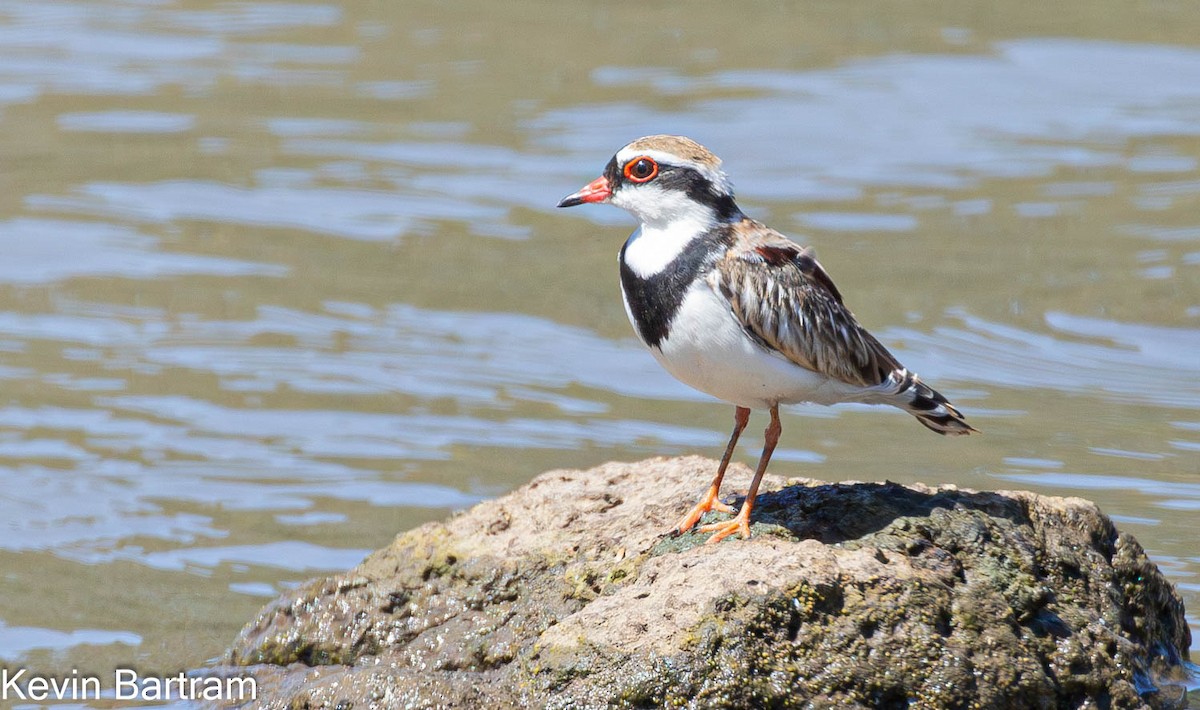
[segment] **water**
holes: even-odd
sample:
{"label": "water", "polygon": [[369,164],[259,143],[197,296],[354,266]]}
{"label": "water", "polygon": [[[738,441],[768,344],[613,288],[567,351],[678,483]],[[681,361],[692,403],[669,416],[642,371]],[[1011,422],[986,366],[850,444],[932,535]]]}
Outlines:
{"label": "water", "polygon": [[[115,666],[169,674],[215,658],[262,603],[305,578],[347,568],[401,531],[516,487],[542,470],[689,452],[720,453],[733,411],[671,380],[633,340],[616,291],[615,252],[632,225],[612,207],[555,211],[555,201],[597,175],[616,148],[647,132],[688,133],[721,154],[747,211],[814,247],[859,317],[909,366],[952,398],[986,434],[961,441],[932,437],[902,413],[864,407],[788,408],[773,472],[837,480],[885,479],[1087,496],[1135,534],[1184,595],[1200,649],[1200,552],[1193,521],[1200,506],[1200,38],[1200,15],[1188,3],[1069,4],[1049,17],[1019,3],[963,3],[952,17],[883,3],[635,8],[586,4],[335,4],[0,1],[0,545],[0,662],[53,675],[71,668],[108,677]],[[762,437],[748,434],[737,455],[752,461]]]}

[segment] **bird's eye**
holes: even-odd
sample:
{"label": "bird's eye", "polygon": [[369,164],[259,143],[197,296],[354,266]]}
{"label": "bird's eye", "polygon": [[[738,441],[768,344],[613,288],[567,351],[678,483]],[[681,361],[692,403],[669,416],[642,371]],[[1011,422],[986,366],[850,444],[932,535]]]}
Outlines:
{"label": "bird's eye", "polygon": [[647,182],[657,176],[659,169],[658,165],[653,159],[643,156],[630,161],[625,166],[623,172],[625,177],[630,180],[637,183],[642,183]]}

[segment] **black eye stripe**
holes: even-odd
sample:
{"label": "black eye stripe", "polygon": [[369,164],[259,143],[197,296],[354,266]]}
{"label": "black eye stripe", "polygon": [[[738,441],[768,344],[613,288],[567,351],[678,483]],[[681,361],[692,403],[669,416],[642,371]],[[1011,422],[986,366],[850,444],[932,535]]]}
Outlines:
{"label": "black eye stripe", "polygon": [[[689,166],[674,165],[666,163],[658,163],[658,174],[653,182],[663,188],[683,191],[697,201],[714,207],[720,216],[724,218],[733,215],[737,210],[736,204],[732,195],[725,194],[715,188],[711,180],[698,170]],[[605,167],[604,175],[616,189],[638,187],[639,183],[625,178],[621,165],[614,156]]]}
{"label": "black eye stripe", "polygon": [[718,189],[709,178],[694,168],[686,166],[677,166],[661,165],[657,182],[663,188],[683,191],[695,201],[710,206],[723,218],[731,217],[738,211],[733,196]]}

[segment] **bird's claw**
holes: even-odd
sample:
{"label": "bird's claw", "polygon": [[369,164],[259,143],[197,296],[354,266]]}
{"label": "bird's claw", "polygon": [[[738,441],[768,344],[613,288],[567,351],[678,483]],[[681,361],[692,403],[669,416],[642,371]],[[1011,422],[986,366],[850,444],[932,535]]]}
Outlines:
{"label": "bird's claw", "polygon": [[728,505],[720,501],[714,494],[706,497],[699,502],[686,514],[682,517],[676,527],[676,530],[681,534],[686,532],[692,528],[705,514],[711,511],[716,511],[722,513],[732,513],[733,509]]}
{"label": "bird's claw", "polygon": [[706,541],[706,545],[716,544],[725,538],[738,533],[745,539],[749,539],[751,535],[749,524],[749,515],[740,515],[730,520],[704,525],[699,528],[698,532],[713,533],[710,538]]}

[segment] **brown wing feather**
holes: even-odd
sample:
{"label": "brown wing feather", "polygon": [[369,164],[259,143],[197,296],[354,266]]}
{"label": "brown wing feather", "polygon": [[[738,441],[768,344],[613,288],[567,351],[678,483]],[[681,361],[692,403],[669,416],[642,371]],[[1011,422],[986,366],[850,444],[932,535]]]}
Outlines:
{"label": "brown wing feather", "polygon": [[735,242],[713,272],[717,288],[729,301],[732,311],[748,334],[765,346],[776,350],[798,365],[849,384],[864,386],[879,385],[902,366],[890,352],[859,324],[843,303],[840,293],[811,252],[761,224],[749,220],[735,226]]}

